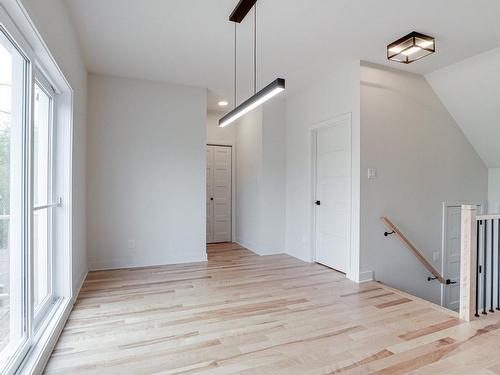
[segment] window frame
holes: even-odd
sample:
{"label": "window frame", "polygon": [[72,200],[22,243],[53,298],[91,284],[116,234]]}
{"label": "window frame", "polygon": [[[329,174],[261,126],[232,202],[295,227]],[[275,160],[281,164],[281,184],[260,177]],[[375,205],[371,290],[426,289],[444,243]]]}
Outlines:
{"label": "window frame", "polygon": [[32,216],[31,211],[33,194],[31,183],[32,150],[33,98],[33,53],[29,45],[11,21],[4,9],[0,7],[0,31],[3,35],[21,55],[25,61],[23,69],[24,88],[23,93],[22,154],[22,177],[21,188],[23,197],[21,211],[23,231],[22,235],[20,260],[22,264],[21,278],[22,300],[22,321],[24,338],[17,348],[5,360],[5,366],[1,370],[10,375],[20,364],[32,345],[32,300],[30,284],[32,280],[30,273],[32,260],[31,253],[32,225]]}
{"label": "window frame", "polygon": [[[49,292],[37,307],[33,303],[33,322],[35,333],[43,326],[43,321],[49,316],[57,301],[54,291],[54,261],[53,250],[55,231],[54,218],[54,214],[53,210],[57,207],[55,189],[55,175],[54,171],[55,155],[54,144],[55,110],[57,94],[53,86],[39,67],[35,67],[33,88],[37,85],[49,98],[49,102],[48,157],[48,167],[47,186],[48,192],[47,197],[47,201],[38,206],[33,205],[33,221],[35,212],[46,210],[48,218],[47,251],[47,271],[49,275],[47,279]],[[32,277],[34,283],[34,269],[35,265],[33,263],[33,272]],[[35,286],[33,285],[32,293],[34,296]],[[33,258],[34,256],[34,242],[33,244]]]}
{"label": "window frame", "polygon": [[[22,193],[24,197],[22,211],[23,232],[22,245],[23,266],[22,273],[23,302],[22,315],[24,340],[6,362],[1,364],[0,372],[4,375],[41,373],[46,363],[70,313],[75,300],[73,282],[73,233],[72,229],[73,217],[72,205],[73,199],[72,191],[73,183],[72,172],[74,105],[74,92],[36,28],[20,0],[4,2],[0,0],[0,25],[5,35],[25,58],[26,64],[24,75],[25,97],[23,115],[23,156]],[[47,311],[43,313],[45,319],[35,322],[34,302],[33,227],[33,173],[34,89],[36,68],[40,71],[54,90],[53,113],[53,131],[54,161],[52,165],[55,170],[51,179],[53,183],[52,193],[57,195],[57,210],[53,210],[53,225],[52,236],[54,240],[52,247],[53,260],[52,285],[53,303],[48,304]]]}

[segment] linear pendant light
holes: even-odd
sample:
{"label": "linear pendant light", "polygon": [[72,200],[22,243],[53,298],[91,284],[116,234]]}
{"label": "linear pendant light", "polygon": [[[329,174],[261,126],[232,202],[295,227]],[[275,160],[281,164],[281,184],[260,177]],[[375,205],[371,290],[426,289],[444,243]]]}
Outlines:
{"label": "linear pendant light", "polygon": [[285,90],[285,80],[280,77],[258,92],[257,93],[256,75],[256,38],[257,34],[256,29],[257,25],[256,20],[256,8],[255,11],[254,34],[254,95],[238,106],[236,104],[236,77],[237,73],[236,66],[236,24],[241,23],[252,7],[256,7],[256,0],[241,0],[231,14],[229,20],[235,23],[235,65],[234,100],[235,108],[219,120],[219,127],[226,127],[252,110],[256,108],[273,97]]}
{"label": "linear pendant light", "polygon": [[235,121],[244,115],[262,104],[276,95],[285,90],[285,79],[279,78],[257,93],[243,103],[227,114],[219,120],[219,127],[224,127]]}

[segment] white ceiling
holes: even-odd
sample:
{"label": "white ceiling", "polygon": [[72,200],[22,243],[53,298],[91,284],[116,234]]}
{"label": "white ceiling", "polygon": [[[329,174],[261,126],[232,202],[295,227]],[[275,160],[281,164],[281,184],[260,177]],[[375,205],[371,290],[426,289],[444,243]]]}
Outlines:
{"label": "white ceiling", "polygon": [[500,168],[500,48],[473,57],[431,73],[426,78],[463,131],[486,165],[490,168]]}
{"label": "white ceiling", "polygon": [[[477,54],[500,46],[500,0],[259,0],[258,5],[258,79],[260,88],[279,76],[287,79],[287,87],[292,91],[332,71],[341,60],[358,59],[391,66],[418,73],[425,74]],[[92,72],[170,82],[208,88],[210,93],[210,108],[215,109],[217,99],[228,99],[232,105],[234,25],[228,21],[228,16],[239,0],[66,0],[80,40],[88,69]],[[433,35],[437,38],[438,53],[408,66],[388,62],[385,56],[387,44],[413,30]],[[238,28],[239,68],[239,102],[252,92],[252,17],[247,17]]]}

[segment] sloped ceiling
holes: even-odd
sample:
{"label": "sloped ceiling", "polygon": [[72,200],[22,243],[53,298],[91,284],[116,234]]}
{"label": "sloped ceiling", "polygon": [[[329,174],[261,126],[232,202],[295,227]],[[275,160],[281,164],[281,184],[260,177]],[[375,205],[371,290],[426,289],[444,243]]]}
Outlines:
{"label": "sloped ceiling", "polygon": [[500,168],[500,47],[490,51],[459,62],[426,75],[428,81],[441,100],[485,163],[490,168]]}

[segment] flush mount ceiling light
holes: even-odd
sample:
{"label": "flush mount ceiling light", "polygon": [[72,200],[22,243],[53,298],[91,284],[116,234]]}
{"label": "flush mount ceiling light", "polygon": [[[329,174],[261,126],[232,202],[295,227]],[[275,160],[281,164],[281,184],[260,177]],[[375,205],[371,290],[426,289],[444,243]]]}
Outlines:
{"label": "flush mount ceiling light", "polygon": [[229,103],[227,101],[221,100],[223,101],[219,101],[218,104],[218,105],[223,107],[228,105]]}
{"label": "flush mount ceiling light", "polygon": [[[225,127],[232,123],[247,113],[254,109],[281,92],[285,90],[285,79],[278,78],[257,93],[257,74],[256,67],[257,57],[256,53],[257,33],[257,21],[256,4],[257,0],[240,0],[238,4],[231,14],[229,20],[235,23],[234,54],[234,100],[235,108],[219,120],[219,127]],[[237,56],[236,52],[237,42],[237,24],[242,22],[245,17],[253,7],[254,9],[254,91],[254,95],[238,106],[236,94],[237,90]]]}
{"label": "flush mount ceiling light", "polygon": [[409,64],[433,53],[436,51],[436,47],[435,38],[416,32],[412,32],[387,46],[387,56],[389,60],[402,63]]}

